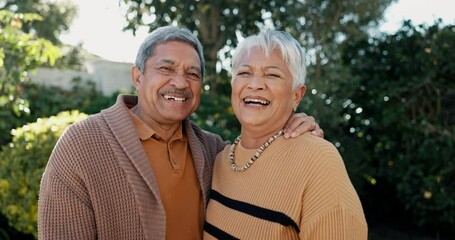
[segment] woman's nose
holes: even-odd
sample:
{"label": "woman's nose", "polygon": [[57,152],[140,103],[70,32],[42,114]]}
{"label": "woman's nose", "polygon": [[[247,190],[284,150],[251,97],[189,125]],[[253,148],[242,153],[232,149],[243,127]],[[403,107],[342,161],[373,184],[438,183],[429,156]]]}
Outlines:
{"label": "woman's nose", "polygon": [[265,83],[263,78],[259,76],[255,75],[251,78],[251,79],[248,85],[248,87],[254,90],[261,90],[265,88]]}

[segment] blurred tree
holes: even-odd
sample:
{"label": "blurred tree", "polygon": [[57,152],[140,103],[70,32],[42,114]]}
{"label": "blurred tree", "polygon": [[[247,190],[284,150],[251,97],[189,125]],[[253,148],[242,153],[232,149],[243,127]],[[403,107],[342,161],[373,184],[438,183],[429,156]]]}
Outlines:
{"label": "blurred tree", "polygon": [[[305,97],[302,105],[307,113],[312,108],[311,114],[320,119],[327,119],[322,123],[328,134],[335,135],[337,130],[336,125],[341,121],[334,115],[340,112],[338,100],[333,94],[339,92],[338,82],[347,74],[340,66],[340,53],[338,45],[347,39],[361,38],[365,36],[370,28],[376,26],[381,19],[385,10],[394,0],[381,0],[375,1],[363,0],[347,1],[314,0],[302,1],[297,0],[281,1],[266,1],[262,0],[248,1],[237,0],[229,1],[206,0],[202,1],[183,1],[179,0],[169,1],[119,0],[127,9],[125,30],[130,30],[134,32],[141,27],[149,28],[149,32],[162,25],[180,25],[194,30],[204,47],[207,70],[203,95],[207,99],[214,99],[222,96],[229,101],[215,101],[224,106],[214,106],[214,101],[205,101],[197,111],[200,122],[210,119],[209,124],[201,127],[224,129],[225,134],[231,136],[238,131],[238,125],[229,109],[230,85],[228,70],[232,49],[236,47],[239,37],[253,34],[264,28],[272,28],[288,31],[306,47],[308,55],[309,72],[308,93],[309,97]],[[225,114],[221,120],[219,113],[230,114],[229,121],[224,120]],[[218,114],[213,112],[216,108]]]}
{"label": "blurred tree", "polygon": [[295,0],[285,1],[266,1],[262,0],[248,1],[219,1],[215,0],[201,1],[183,1],[179,0],[165,1],[121,0],[127,8],[126,18],[128,23],[125,29],[135,31],[142,26],[148,27],[150,31],[160,26],[174,24],[182,25],[197,32],[199,38],[204,46],[205,56],[208,72],[208,81],[213,92],[222,91],[222,87],[229,81],[216,78],[216,70],[217,60],[222,60],[229,56],[229,49],[236,47],[238,35],[250,35],[262,28],[274,28],[291,32],[294,36],[301,40],[307,48],[314,52],[316,68],[316,79],[320,79],[321,73],[320,67],[324,59],[335,56],[336,48],[332,49],[326,48],[328,44],[337,42],[349,36],[364,35],[369,27],[375,26],[382,17],[383,13],[393,0],[385,0],[371,1],[365,0],[347,1],[314,0],[304,1]]}
{"label": "blurred tree", "polygon": [[71,124],[85,119],[88,115],[75,111],[66,111],[47,118],[41,118],[34,122],[15,129],[12,132],[14,136],[11,143],[2,147],[0,153],[0,207],[0,212],[4,214],[8,219],[9,223],[16,229],[27,234],[33,234],[36,239],[38,239],[37,227],[38,211],[38,200],[39,184],[49,157],[58,139],[64,130]]}
{"label": "blurred tree", "polygon": [[[23,84],[29,81],[29,77],[28,73],[37,67],[46,63],[53,65],[60,56],[59,48],[54,45],[49,41],[38,37],[32,34],[21,31],[23,24],[32,21],[42,19],[38,14],[18,14],[0,9],[0,103],[0,117],[1,115],[0,128],[3,133],[8,133],[13,128],[21,124],[19,117],[29,114],[28,102],[22,97],[23,93]],[[9,134],[2,134],[0,137],[0,145],[5,144],[10,138]]]}
{"label": "blurred tree", "polygon": [[[28,101],[23,98],[23,87],[29,80],[28,73],[37,67],[46,63],[53,64],[60,55],[59,49],[49,41],[41,38],[37,38],[34,34],[22,32],[22,25],[32,21],[42,20],[41,16],[34,14],[24,14],[16,13],[6,10],[0,10],[0,120],[0,130],[3,134],[0,135],[0,145],[4,145],[11,139],[10,130],[25,123],[30,111],[28,107]],[[3,216],[0,216],[0,232],[2,237],[7,239],[11,236],[23,239],[28,238],[12,230],[7,226],[3,226],[4,223]],[[1,205],[2,209],[6,206]]]}
{"label": "blurred tree", "polygon": [[[52,67],[62,68],[81,69],[82,65],[80,57],[81,46],[64,46],[59,39],[59,36],[66,31],[68,31],[71,24],[78,11],[77,5],[69,1],[30,0],[25,1],[21,0],[0,0],[0,9],[8,10],[14,13],[33,13],[41,16],[41,21],[33,21],[23,22],[20,29],[25,33],[33,34],[40,38],[46,39],[55,45],[59,46],[64,54],[58,59]],[[51,66],[45,63],[45,66],[51,67]]]}
{"label": "blurred tree", "polygon": [[363,162],[354,168],[363,179],[364,206],[372,218],[385,217],[404,215],[404,221],[439,230],[450,230],[454,235],[455,223],[455,55],[455,25],[442,27],[439,22],[430,27],[414,26],[408,20],[397,33],[376,38],[368,38],[345,42],[343,58],[345,64],[351,69],[352,77],[348,87],[357,89],[345,101],[343,112],[347,125],[343,128],[347,137],[356,144],[346,146],[351,158],[362,156]]}
{"label": "blurred tree", "polygon": [[38,14],[42,17],[41,21],[33,21],[22,24],[21,30],[26,33],[35,33],[38,37],[46,39],[57,45],[61,44],[59,38],[60,34],[68,30],[70,25],[77,13],[77,8],[74,3],[58,1],[34,0],[29,0],[25,1],[21,0],[0,0],[0,8],[16,13],[33,13]]}

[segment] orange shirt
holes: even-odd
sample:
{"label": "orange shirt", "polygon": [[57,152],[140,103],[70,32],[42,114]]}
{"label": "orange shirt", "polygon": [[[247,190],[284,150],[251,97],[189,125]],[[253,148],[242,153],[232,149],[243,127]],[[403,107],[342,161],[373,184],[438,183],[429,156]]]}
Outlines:
{"label": "orange shirt", "polygon": [[166,213],[166,239],[201,239],[203,226],[203,203],[202,194],[187,139],[182,130],[182,124],[167,143],[159,135],[132,112],[130,111],[135,127],[149,162],[157,181],[161,197]]}

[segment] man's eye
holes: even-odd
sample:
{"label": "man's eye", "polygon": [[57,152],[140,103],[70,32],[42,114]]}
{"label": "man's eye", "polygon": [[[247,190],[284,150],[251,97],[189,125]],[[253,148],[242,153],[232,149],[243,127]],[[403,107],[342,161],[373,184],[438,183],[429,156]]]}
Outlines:
{"label": "man's eye", "polygon": [[174,70],[170,67],[165,66],[161,66],[157,68],[160,70],[165,71],[172,71]]}
{"label": "man's eye", "polygon": [[188,75],[192,78],[200,79],[200,75],[196,73],[188,73]]}

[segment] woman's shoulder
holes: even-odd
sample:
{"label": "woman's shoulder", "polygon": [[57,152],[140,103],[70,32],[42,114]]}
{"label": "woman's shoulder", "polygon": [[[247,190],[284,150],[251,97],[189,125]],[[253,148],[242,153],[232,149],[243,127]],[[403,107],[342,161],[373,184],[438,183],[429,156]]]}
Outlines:
{"label": "woman's shoulder", "polygon": [[320,167],[326,167],[334,164],[340,167],[344,164],[341,156],[338,150],[334,144],[323,138],[315,136],[310,133],[306,133],[298,137],[290,139],[285,139],[282,141],[284,154],[289,159],[293,159],[298,162],[304,162],[305,165],[319,168]]}
{"label": "woman's shoulder", "polygon": [[337,151],[337,150],[334,144],[324,138],[313,135],[310,133],[305,133],[300,136],[295,138],[288,139],[286,139],[291,141],[292,143],[292,147],[302,148],[303,147],[309,150],[314,149],[320,151]]}

